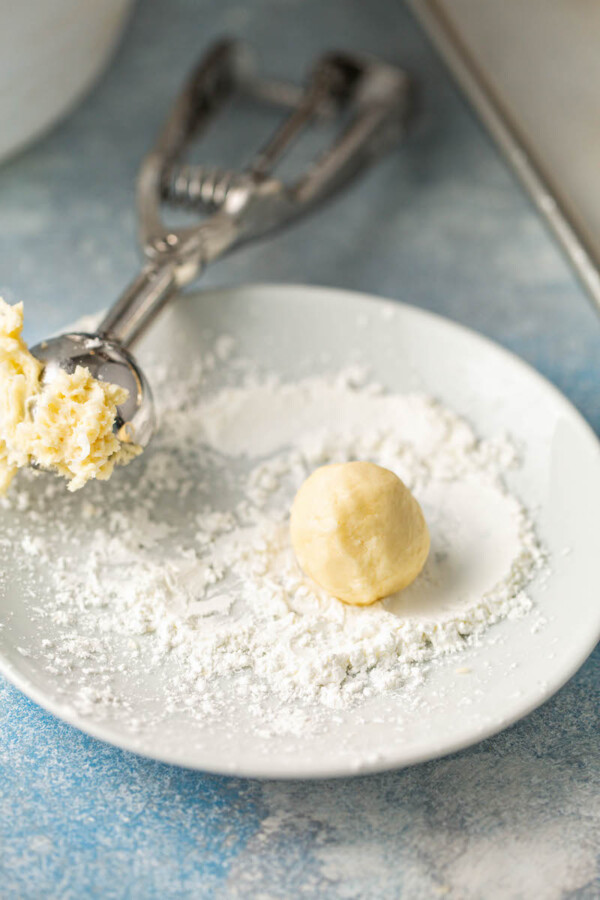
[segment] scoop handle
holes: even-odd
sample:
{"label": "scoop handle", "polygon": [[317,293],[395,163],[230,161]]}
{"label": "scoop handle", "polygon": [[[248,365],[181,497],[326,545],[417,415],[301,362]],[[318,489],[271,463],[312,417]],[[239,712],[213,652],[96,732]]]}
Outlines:
{"label": "scoop handle", "polygon": [[183,229],[177,234],[168,232],[164,237],[164,247],[148,246],[144,248],[148,261],[138,276],[131,282],[100,323],[98,334],[117,342],[128,349],[153,321],[169,300],[183,288],[196,280],[207,264],[215,260],[236,246],[243,234],[238,218],[225,211],[211,215],[206,221],[191,229]]}
{"label": "scoop handle", "polygon": [[130,347],[161,311],[167,302],[176,294],[180,287],[180,283],[177,277],[177,265],[173,261],[163,260],[147,264],[134,281],[130,283],[118,300],[109,310],[99,326],[97,334],[114,341],[126,348]]}

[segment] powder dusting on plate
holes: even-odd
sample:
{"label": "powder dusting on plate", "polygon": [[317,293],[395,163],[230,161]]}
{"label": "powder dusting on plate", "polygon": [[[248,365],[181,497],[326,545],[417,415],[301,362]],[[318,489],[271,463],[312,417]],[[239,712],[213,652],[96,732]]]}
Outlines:
{"label": "powder dusting on plate", "polygon": [[[256,732],[264,735],[301,733],[322,727],[334,710],[350,710],[376,697],[416,697],[431,661],[460,651],[479,642],[489,625],[532,610],[526,587],[545,565],[530,516],[505,485],[505,476],[519,461],[508,438],[479,439],[467,422],[428,396],[388,394],[359,368],[287,383],[234,355],[233,341],[224,334],[181,383],[164,364],[149,365],[146,372],[156,391],[160,429],[144,456],[105,485],[91,485],[79,496],[68,495],[42,475],[26,472],[21,489],[3,502],[0,537],[3,552],[21,553],[21,573],[34,600],[29,611],[42,637],[41,659],[49,675],[60,676],[65,703],[98,720],[117,709],[127,717],[130,685],[149,702],[147,722],[139,701],[134,729],[156,721],[156,697],[164,716],[186,715],[209,724],[242,705]],[[305,578],[295,562],[288,536],[288,511],[298,486],[317,465],[364,458],[394,471],[414,493],[424,510],[433,544],[424,572],[409,589],[366,608],[351,608],[324,594]],[[226,370],[228,386],[216,375]]]}

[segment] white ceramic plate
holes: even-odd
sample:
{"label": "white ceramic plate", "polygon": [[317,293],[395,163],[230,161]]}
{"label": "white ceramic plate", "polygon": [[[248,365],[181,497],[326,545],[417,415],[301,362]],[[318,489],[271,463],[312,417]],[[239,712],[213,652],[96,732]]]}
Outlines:
{"label": "white ceramic plate", "polygon": [[[25,575],[18,562],[18,535],[2,549],[4,578],[1,585],[4,628],[0,629],[0,668],[7,677],[35,701],[77,727],[105,741],[160,760],[209,771],[282,778],[337,776],[399,767],[455,751],[503,729],[544,702],[569,679],[593,649],[600,633],[599,575],[600,493],[600,452],[596,436],[566,399],[537,373],[510,354],[468,330],[408,306],[341,291],[304,287],[254,286],[179,299],[138,349],[139,360],[158,355],[183,366],[201,350],[207,330],[234,335],[241,353],[261,359],[286,379],[320,369],[339,369],[354,361],[370,363],[374,377],[395,392],[425,390],[470,420],[482,437],[508,431],[522,448],[523,466],[510,475],[510,487],[534,513],[541,540],[550,553],[552,572],[546,584],[533,585],[531,594],[546,624],[534,630],[531,617],[503,622],[489,629],[480,645],[435,666],[426,678],[419,707],[381,700],[335,717],[326,732],[290,738],[264,738],[248,727],[246,712],[206,735],[195,720],[178,713],[137,734],[129,725],[136,712],[163,704],[165,672],[149,671],[142,680],[126,667],[120,675],[120,690],[128,695],[129,709],[98,719],[92,710],[84,716],[70,705],[61,677],[36,661],[42,639],[52,640],[59,625],[49,625],[46,632],[32,624],[34,608],[42,601],[47,572]],[[5,534],[9,512],[1,510]],[[394,724],[403,719],[402,738]],[[466,665],[469,675],[456,671]]]}

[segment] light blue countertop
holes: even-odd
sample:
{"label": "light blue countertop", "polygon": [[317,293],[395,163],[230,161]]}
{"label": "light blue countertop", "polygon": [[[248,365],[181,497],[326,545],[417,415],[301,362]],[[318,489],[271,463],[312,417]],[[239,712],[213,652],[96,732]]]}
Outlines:
{"label": "light blue countertop", "polygon": [[[512,349],[550,378],[600,431],[600,322],[550,237],[403,6],[391,0],[249,1],[149,0],[139,5],[110,70],[74,114],[34,147],[0,168],[0,296],[27,302],[28,339],[40,338],[80,315],[110,303],[138,266],[132,184],[139,163],[186,71],[210,41],[226,32],[246,37],[259,48],[270,72],[296,79],[316,51],[334,46],[365,50],[405,64],[420,80],[422,109],[415,131],[404,146],[341,198],[281,236],[239,253],[207,270],[205,285],[258,281],[307,282],[356,289],[401,299],[467,324]],[[454,756],[397,773],[325,783],[272,783],[207,776],[154,763],[99,743],[45,713],[8,684],[0,681],[0,898],[328,897],[474,900],[600,898],[600,752],[599,748],[600,654],[597,650],[570,683],[542,708],[497,737]]]}

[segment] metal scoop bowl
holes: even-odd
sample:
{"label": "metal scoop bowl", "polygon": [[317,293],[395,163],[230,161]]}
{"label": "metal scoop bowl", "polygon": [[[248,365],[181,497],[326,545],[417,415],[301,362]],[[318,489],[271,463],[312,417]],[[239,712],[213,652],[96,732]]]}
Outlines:
{"label": "metal scoop bowl", "polygon": [[44,383],[50,382],[60,368],[72,374],[78,366],[85,367],[96,380],[117,385],[126,389],[128,393],[127,400],[117,408],[117,415],[113,428],[118,438],[124,442],[132,442],[144,448],[148,445],[155,427],[154,405],[150,386],[144,374],[131,354],[119,344],[94,334],[68,333],[42,342],[31,349],[32,354],[44,364],[42,379]]}

